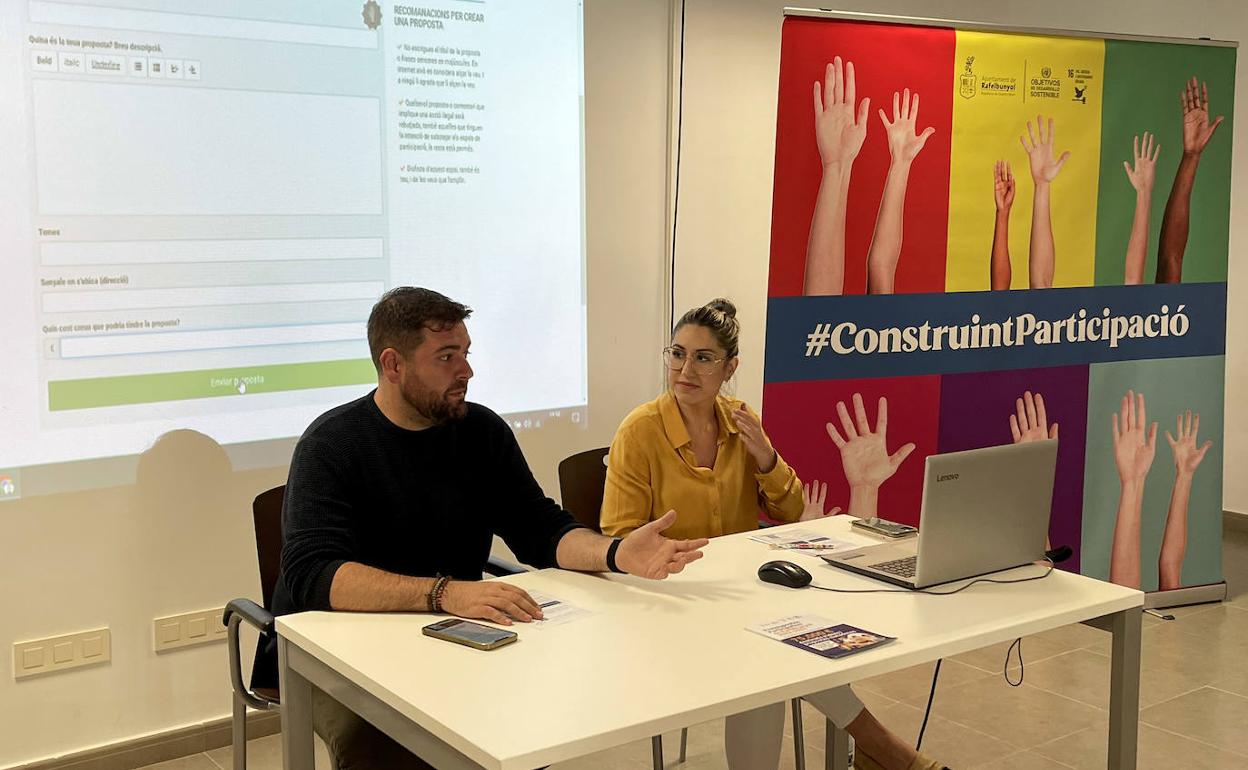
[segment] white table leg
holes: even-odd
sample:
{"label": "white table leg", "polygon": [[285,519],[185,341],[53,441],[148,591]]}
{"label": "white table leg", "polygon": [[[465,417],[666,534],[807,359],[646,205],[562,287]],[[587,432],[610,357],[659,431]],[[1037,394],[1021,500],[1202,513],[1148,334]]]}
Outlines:
{"label": "white table leg", "polygon": [[831,720],[827,720],[825,727],[825,770],[849,770],[848,758],[849,744],[849,738],[848,733],[836,726]]}
{"label": "white table leg", "polygon": [[1136,608],[1112,614],[1108,619],[1112,636],[1111,689],[1108,756],[1108,767],[1112,770],[1135,770],[1137,763],[1142,610]]}
{"label": "white table leg", "polygon": [[311,770],[314,766],[313,725],[312,714],[312,690],[309,681],[289,666],[288,641],[279,636],[278,643],[281,703],[280,709],[283,770]]}

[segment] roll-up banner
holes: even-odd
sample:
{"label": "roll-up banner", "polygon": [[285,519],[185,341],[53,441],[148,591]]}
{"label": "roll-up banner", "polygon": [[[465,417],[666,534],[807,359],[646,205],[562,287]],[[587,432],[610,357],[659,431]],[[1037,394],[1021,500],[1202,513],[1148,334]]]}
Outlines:
{"label": "roll-up banner", "polygon": [[764,393],[764,422],[773,442],[802,478],[827,481],[829,506],[918,525],[926,455],[1055,437],[1059,446],[1050,529],[1051,546],[1069,545],[1075,554],[1061,567],[1152,592],[1151,606],[1223,597],[1221,554],[1224,375],[1235,43],[995,28],[967,23],[788,10],[783,24],[778,102]]}

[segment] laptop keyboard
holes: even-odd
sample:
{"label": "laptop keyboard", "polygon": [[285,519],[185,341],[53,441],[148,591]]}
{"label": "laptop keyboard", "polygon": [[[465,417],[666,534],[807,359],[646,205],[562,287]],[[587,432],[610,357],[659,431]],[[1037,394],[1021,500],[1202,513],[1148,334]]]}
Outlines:
{"label": "laptop keyboard", "polygon": [[915,576],[917,556],[911,556],[909,557],[870,565],[873,569],[885,572],[899,577],[908,578],[912,578]]}

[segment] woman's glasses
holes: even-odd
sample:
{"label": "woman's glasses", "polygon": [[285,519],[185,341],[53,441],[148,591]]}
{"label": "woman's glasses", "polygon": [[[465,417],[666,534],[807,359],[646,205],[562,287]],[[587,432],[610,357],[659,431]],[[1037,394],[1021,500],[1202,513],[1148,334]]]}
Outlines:
{"label": "woman's glasses", "polygon": [[669,369],[675,371],[682,370],[688,360],[692,358],[692,367],[694,372],[700,375],[705,375],[713,373],[718,364],[722,363],[726,359],[722,357],[716,357],[709,351],[697,351],[691,354],[683,348],[669,346],[662,350],[663,361]]}

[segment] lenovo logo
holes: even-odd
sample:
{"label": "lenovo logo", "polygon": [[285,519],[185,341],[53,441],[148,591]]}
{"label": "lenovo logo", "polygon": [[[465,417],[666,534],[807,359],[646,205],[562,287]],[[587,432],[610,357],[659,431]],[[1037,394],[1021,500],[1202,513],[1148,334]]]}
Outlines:
{"label": "lenovo logo", "polygon": [[937,483],[954,480],[956,480],[960,477],[958,473],[953,473],[949,474],[939,475],[936,480]]}

